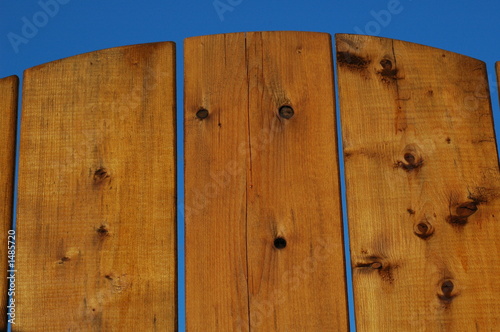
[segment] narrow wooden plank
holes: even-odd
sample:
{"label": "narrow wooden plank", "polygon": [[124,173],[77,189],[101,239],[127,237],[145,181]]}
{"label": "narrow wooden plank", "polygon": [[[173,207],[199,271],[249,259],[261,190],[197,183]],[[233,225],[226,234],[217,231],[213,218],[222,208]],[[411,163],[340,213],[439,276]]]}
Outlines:
{"label": "narrow wooden plank", "polygon": [[[0,79],[0,108],[1,112],[0,121],[0,183],[0,246],[0,265],[1,271],[0,294],[3,294],[0,298],[0,330],[6,330],[6,313],[7,299],[5,295],[10,287],[6,278],[12,274],[7,272],[8,256],[9,252],[7,248],[13,245],[7,242],[16,238],[9,238],[8,232],[11,227],[12,217],[14,178],[15,156],[16,127],[18,96],[18,89],[19,81],[17,76],[11,76]],[[15,308],[11,309],[9,318],[15,318]]]}
{"label": "narrow wooden plank", "polygon": [[121,47],[84,54],[28,69],[24,76],[20,168],[19,174],[18,229],[18,318],[15,331],[172,331],[176,329],[175,143],[175,44],[166,42]]}
{"label": "narrow wooden plank", "polygon": [[343,135],[356,319],[358,331],[494,331],[500,323],[500,305],[496,296],[500,291],[500,241],[500,178],[485,64],[480,61],[461,55],[425,46],[383,38],[342,34],[337,36],[337,59]]}
{"label": "narrow wooden plank", "polygon": [[248,314],[246,246],[246,178],[245,174],[247,155],[243,150],[248,142],[248,84],[246,76],[245,43],[244,33],[186,38],[184,47],[185,93],[185,259],[186,299],[186,331],[242,331]]}
{"label": "narrow wooden plank", "polygon": [[[256,32],[187,38],[185,46],[185,110],[186,252],[186,318],[188,331],[208,330],[227,331],[343,331],[347,329],[346,294],[341,227],[342,223],[335,137],[335,117],[331,46],[329,34],[297,32]],[[208,117],[200,120],[200,109],[208,110]]]}

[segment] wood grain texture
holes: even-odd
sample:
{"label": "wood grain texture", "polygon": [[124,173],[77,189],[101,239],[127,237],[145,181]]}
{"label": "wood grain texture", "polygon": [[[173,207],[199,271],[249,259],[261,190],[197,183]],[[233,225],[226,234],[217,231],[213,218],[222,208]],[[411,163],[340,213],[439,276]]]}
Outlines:
{"label": "wood grain texture", "polygon": [[1,270],[0,294],[3,294],[0,298],[0,330],[6,330],[6,296],[8,287],[7,280],[7,263],[8,257],[7,253],[8,241],[8,232],[11,227],[12,217],[14,178],[17,112],[18,96],[18,89],[19,81],[17,76],[12,76],[0,79],[0,109],[1,113],[0,120],[0,201],[0,266]]}
{"label": "wood grain texture", "polygon": [[[244,33],[187,38],[184,45],[185,94],[185,236],[186,302],[186,331],[241,331],[241,325],[248,313],[247,269],[246,260],[246,183],[245,173],[247,156],[239,152],[239,146],[248,141],[248,105]],[[202,108],[211,113],[201,121],[196,114],[203,118]]]}
{"label": "wood grain texture", "polygon": [[79,55],[28,69],[24,76],[18,211],[18,285],[16,331],[172,331],[177,328],[176,316],[175,134],[175,47],[173,43],[165,42],[121,47]]}
{"label": "wood grain texture", "polygon": [[[188,331],[347,331],[347,318],[341,211],[339,190],[331,43],[329,34],[297,32],[253,32],[188,38],[185,43],[185,145],[186,241],[186,318]],[[290,108],[279,111],[284,104]]]}
{"label": "wood grain texture", "polygon": [[336,36],[340,102],[342,122],[356,318],[358,331],[494,331],[500,325],[500,304],[497,298],[500,291],[500,255],[500,175],[485,64],[475,59],[425,46],[383,38],[341,34]]}

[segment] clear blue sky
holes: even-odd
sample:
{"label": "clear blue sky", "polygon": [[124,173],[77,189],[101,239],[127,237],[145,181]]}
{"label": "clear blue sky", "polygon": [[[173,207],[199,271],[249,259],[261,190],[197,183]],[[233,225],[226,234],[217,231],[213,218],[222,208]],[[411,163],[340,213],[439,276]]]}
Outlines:
{"label": "clear blue sky", "polygon": [[[162,41],[175,41],[177,46],[178,80],[178,120],[182,121],[182,72],[183,39],[192,36],[246,31],[297,30],[336,33],[361,33],[399,39],[441,48],[477,58],[487,62],[497,133],[500,133],[500,117],[494,72],[494,62],[500,60],[500,25],[498,21],[500,10],[500,0],[442,0],[410,0],[296,1],[274,0],[190,0],[163,1],[157,0],[129,1],[66,0],[16,1],[0,0],[0,78],[14,74],[21,77],[24,69],[47,62],[74,55],[106,48],[133,44]],[[183,244],[182,211],[179,211],[179,255],[180,287],[179,291],[180,331],[184,331],[183,278]],[[182,146],[179,145],[179,184],[182,185]],[[27,22],[38,23],[36,29],[23,28]],[[179,187],[179,202],[183,201],[183,188]],[[183,136],[182,125],[179,121],[178,133]],[[382,14],[389,9],[393,10],[390,16]],[[58,8],[47,4],[58,2]]]}

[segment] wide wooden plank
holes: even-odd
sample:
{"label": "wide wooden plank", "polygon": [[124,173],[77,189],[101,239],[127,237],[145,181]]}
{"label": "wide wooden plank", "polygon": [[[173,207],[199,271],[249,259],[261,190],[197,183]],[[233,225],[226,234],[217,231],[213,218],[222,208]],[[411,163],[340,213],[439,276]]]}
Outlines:
{"label": "wide wooden plank", "polygon": [[18,286],[18,318],[15,331],[174,331],[177,325],[176,316],[175,133],[175,47],[173,43],[165,42],[121,47],[84,54],[27,69],[24,76],[18,211]]}
{"label": "wide wooden plank", "polygon": [[[297,32],[265,32],[247,34],[247,44],[250,106],[249,111],[250,145],[247,172],[247,190],[248,194],[247,229],[251,326],[260,331],[347,331],[347,320],[343,244],[336,132],[331,39],[330,34]],[[287,246],[281,249],[272,243],[281,238]]]}
{"label": "wide wooden plank", "polygon": [[188,331],[345,331],[347,327],[346,298],[337,156],[335,138],[335,109],[330,35],[320,33],[290,32],[256,32],[188,38],[185,44],[185,86],[186,276],[186,318]]}
{"label": "wide wooden plank", "polygon": [[[15,237],[10,239],[8,233],[11,227],[12,217],[13,192],[14,184],[15,150],[17,109],[18,99],[18,89],[19,81],[17,76],[12,76],[0,79],[0,109],[1,113],[0,120],[0,218],[0,274],[1,278],[0,287],[0,320],[0,330],[6,330],[6,296],[8,287],[15,292],[15,288],[9,287],[10,280],[15,281],[12,278],[7,281],[7,276],[11,277],[15,277],[15,273],[6,273],[7,269],[13,270],[7,266],[8,260],[8,255],[12,254],[12,250],[8,251],[8,246],[12,248],[12,243],[7,241],[15,241]],[[15,306],[11,306],[10,314],[9,318],[15,318]]]}
{"label": "wide wooden plank", "polygon": [[340,102],[342,122],[356,318],[358,331],[494,331],[500,325],[500,304],[497,299],[500,288],[500,222],[500,178],[485,64],[475,59],[430,47],[394,40],[375,37],[341,34],[336,36]]}

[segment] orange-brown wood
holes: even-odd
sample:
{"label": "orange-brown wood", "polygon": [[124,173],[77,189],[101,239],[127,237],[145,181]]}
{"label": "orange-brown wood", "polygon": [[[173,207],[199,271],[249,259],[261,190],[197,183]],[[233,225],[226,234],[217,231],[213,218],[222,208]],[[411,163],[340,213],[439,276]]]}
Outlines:
{"label": "orange-brown wood", "polygon": [[340,202],[335,134],[335,109],[330,35],[320,33],[289,32],[256,32],[188,38],[185,44],[185,145],[186,239],[186,318],[188,331],[347,331],[346,292],[341,228],[342,222]]}
{"label": "orange-brown wood", "polygon": [[358,331],[494,331],[500,324],[500,305],[496,296],[500,291],[500,278],[500,175],[485,64],[478,60],[450,52],[411,43],[375,37],[337,34],[337,58],[343,137],[356,318]]}
{"label": "orange-brown wood", "polygon": [[[1,113],[0,120],[0,209],[0,266],[1,270],[0,294],[3,294],[0,298],[0,330],[6,330],[6,294],[15,292],[15,283],[10,288],[10,281],[16,281],[12,278],[7,281],[7,276],[11,277],[15,276],[15,272],[11,273],[5,271],[14,269],[7,266],[13,261],[15,234],[8,234],[11,227],[14,180],[15,154],[16,126],[18,95],[18,87],[19,81],[16,75],[0,79],[0,109]],[[15,306],[11,309],[9,318],[14,318],[15,312]]]}
{"label": "orange-brown wood", "polygon": [[175,48],[172,42],[128,46],[88,53],[27,69],[24,76],[18,207],[17,312],[16,331],[170,331],[176,330],[176,309],[175,142]]}
{"label": "orange-brown wood", "polygon": [[246,170],[247,155],[239,150],[245,148],[248,138],[248,106],[245,49],[245,35],[242,33],[189,38],[185,40],[185,103],[185,248],[186,290],[186,331],[241,331],[248,314],[247,266],[246,257]]}

